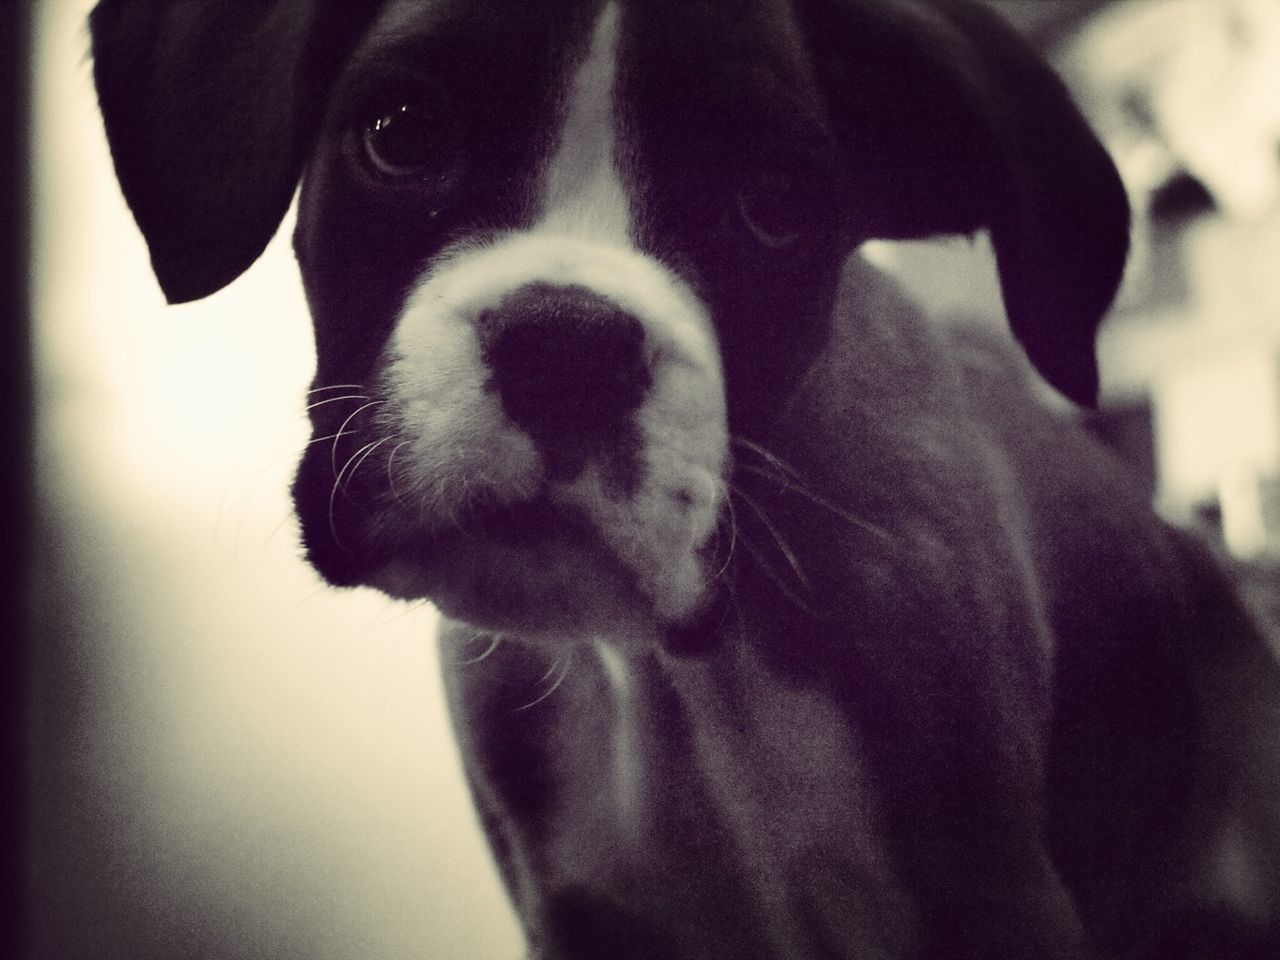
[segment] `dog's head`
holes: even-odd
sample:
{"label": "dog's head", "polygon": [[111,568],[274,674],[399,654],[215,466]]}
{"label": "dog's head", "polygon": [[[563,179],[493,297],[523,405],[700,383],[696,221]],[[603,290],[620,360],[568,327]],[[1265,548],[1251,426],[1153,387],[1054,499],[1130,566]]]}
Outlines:
{"label": "dog's head", "polygon": [[295,245],[316,329],[318,365],[311,413],[315,434],[294,489],[309,558],[328,580],[433,599],[454,616],[498,629],[591,631],[605,622],[669,625],[690,621],[706,606],[729,461],[728,436],[769,418],[825,343],[842,263],[862,240],[991,230],[1010,324],[1036,367],[1065,394],[1089,403],[1097,390],[1093,335],[1118,281],[1127,240],[1127,208],[1113,168],[1055,78],[996,16],[970,0],[688,0],[681,2],[470,0],[277,0],[259,3],[105,0],[91,19],[97,86],[120,182],[150,247],[157,278],[173,302],[206,296],[238,277],[263,250],[302,181]]}

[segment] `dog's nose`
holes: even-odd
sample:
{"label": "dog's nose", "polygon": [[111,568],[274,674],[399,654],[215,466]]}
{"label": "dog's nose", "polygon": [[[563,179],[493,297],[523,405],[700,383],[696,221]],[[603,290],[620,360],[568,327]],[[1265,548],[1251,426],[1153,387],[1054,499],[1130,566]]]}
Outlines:
{"label": "dog's nose", "polygon": [[587,288],[530,285],[508,298],[497,308],[478,318],[478,334],[482,356],[492,375],[491,386],[498,392],[505,414],[545,450],[571,449],[578,452],[605,447],[629,433],[630,418],[643,401],[653,381],[646,357],[644,328],[638,319]]}

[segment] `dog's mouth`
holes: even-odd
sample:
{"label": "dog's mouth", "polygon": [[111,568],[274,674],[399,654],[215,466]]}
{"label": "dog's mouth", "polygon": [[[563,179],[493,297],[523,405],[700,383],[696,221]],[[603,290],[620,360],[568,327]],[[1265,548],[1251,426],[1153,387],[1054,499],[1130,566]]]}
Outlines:
{"label": "dog's mouth", "polygon": [[[724,509],[719,461],[686,460],[671,448],[672,437],[648,436],[637,448],[589,457],[569,472],[559,455],[529,454],[520,435],[490,430],[491,448],[478,447],[476,455],[454,454],[440,475],[433,475],[401,430],[383,424],[386,438],[377,449],[357,433],[311,447],[300,468],[294,491],[310,561],[331,584],[370,586],[398,599],[432,601],[448,616],[484,629],[520,632],[524,636],[653,638],[655,632],[698,619],[706,605],[723,538],[718,535]],[[317,434],[323,438],[330,427],[317,425]]]}
{"label": "dog's mouth", "polygon": [[[415,521],[392,509],[367,515],[368,551],[353,576],[349,566],[343,575],[398,599],[431,601],[448,616],[493,631],[517,631],[528,637],[586,638],[608,635],[624,642],[646,642],[663,631],[698,621],[708,603],[723,537],[692,532],[675,503],[667,523],[682,535],[674,545],[633,519],[629,530],[621,515],[633,512],[629,500],[603,507],[582,501],[583,479],[570,485],[551,484],[529,499],[502,503],[487,500],[464,509],[446,524]],[[617,526],[602,530],[602,515]],[[356,559],[346,550],[343,561]],[[702,510],[720,509],[704,503]]]}
{"label": "dog's mouth", "polygon": [[492,630],[519,630],[527,634],[588,635],[607,629],[615,633],[620,625],[636,633],[656,617],[653,598],[647,597],[636,574],[612,550],[581,511],[543,496],[508,504],[488,504],[470,509],[446,529],[424,530],[402,540],[364,578],[367,584],[400,599],[430,599],[448,616]]}

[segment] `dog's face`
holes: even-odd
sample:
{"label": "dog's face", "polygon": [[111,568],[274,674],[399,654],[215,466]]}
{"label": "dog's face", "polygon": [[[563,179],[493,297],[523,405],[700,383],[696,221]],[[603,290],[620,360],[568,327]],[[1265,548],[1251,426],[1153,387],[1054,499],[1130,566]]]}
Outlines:
{"label": "dog's face", "polygon": [[[695,16],[626,18],[618,4],[459,13],[469,4],[390,7],[359,46],[337,85],[316,153],[304,177],[296,245],[319,336],[315,436],[336,438],[309,448],[295,490],[311,560],[333,581],[371,583],[397,595],[432,597],[450,613],[494,628],[563,629],[628,619],[666,624],[689,618],[702,604],[724,499],[729,405],[748,406],[794,378],[822,332],[846,244],[838,211],[837,151],[795,35],[759,21],[728,32],[710,7]],[[667,53],[678,33],[709,55],[685,60]],[[741,51],[717,50],[734,36]],[[750,360],[771,357],[767,372]]]}
{"label": "dog's face", "polygon": [[309,559],[334,584],[371,584],[397,596],[428,597],[462,620],[535,634],[592,632],[608,623],[642,635],[694,619],[711,604],[732,469],[731,436],[748,437],[782,405],[826,340],[842,262],[861,240],[991,228],[1011,323],[1036,365],[1064,391],[1088,400],[1096,388],[1091,339],[1123,261],[1125,226],[1115,173],[1054,79],[981,7],[908,0],[698,0],[668,4],[593,0],[392,2],[350,6],[324,0],[280,0],[249,17],[207,6],[199,13],[158,0],[107,0],[94,15],[96,76],[119,173],[170,297],[188,300],[225,284],[257,256],[301,174],[296,249],[316,328],[318,365],[311,410],[313,436],[294,489]]}

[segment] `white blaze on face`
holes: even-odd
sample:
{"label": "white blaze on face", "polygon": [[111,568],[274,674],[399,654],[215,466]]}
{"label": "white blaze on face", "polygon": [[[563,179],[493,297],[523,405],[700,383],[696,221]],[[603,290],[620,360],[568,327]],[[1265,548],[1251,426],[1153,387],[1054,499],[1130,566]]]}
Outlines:
{"label": "white blaze on face", "polygon": [[[608,2],[595,25],[586,55],[569,80],[562,102],[562,125],[539,177],[540,197],[535,225],[484,244],[459,244],[430,263],[408,300],[389,346],[386,379],[390,425],[404,443],[396,459],[397,491],[419,506],[426,526],[438,525],[478,498],[511,503],[538,494],[584,511],[605,543],[626,564],[661,620],[676,620],[692,612],[703,592],[705,575],[698,552],[714,529],[723,499],[722,473],[727,455],[726,415],[718,346],[704,305],[672,271],[637,248],[633,234],[630,193],[620,163],[616,81],[621,17],[617,3]],[[504,416],[481,358],[475,332],[476,319],[525,286],[585,287],[641,321],[653,387],[635,416],[640,442],[641,483],[632,494],[610,488],[600,463],[592,463],[570,483],[550,483],[535,444]]]}
{"label": "white blaze on face", "polygon": [[568,91],[567,112],[559,143],[544,174],[542,216],[536,230],[552,234],[566,235],[631,246],[630,201],[618,170],[616,141],[618,126],[614,108],[619,18],[618,4],[608,2],[596,26],[586,60],[578,70]]}

